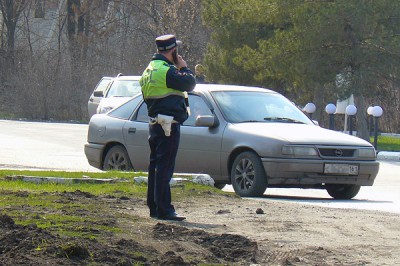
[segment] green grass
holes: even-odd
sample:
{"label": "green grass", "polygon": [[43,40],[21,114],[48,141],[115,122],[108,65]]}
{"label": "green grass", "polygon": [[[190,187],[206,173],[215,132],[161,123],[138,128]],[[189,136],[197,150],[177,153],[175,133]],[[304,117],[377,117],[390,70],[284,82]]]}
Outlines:
{"label": "green grass", "polygon": [[[145,196],[146,190],[147,189],[145,184],[136,184],[134,181],[134,177],[141,176],[147,176],[147,173],[135,172],[120,172],[116,171],[104,172],[76,172],[54,171],[42,171],[20,170],[0,170],[0,188],[6,188],[13,191],[25,191],[48,192],[72,192],[78,190],[90,193],[94,195],[111,194],[120,196],[124,195],[141,197]],[[38,184],[29,182],[19,181],[9,182],[3,178],[7,176],[24,176],[47,177],[76,178],[88,177],[92,178],[103,179],[111,178],[116,179],[122,179],[126,182],[106,183],[99,183],[95,184],[87,183],[73,183],[69,184],[51,183],[40,183]],[[217,189],[202,185],[195,184],[187,181],[184,186],[177,186],[172,188],[180,199],[180,197],[195,196],[212,191],[216,193],[225,193]]]}
{"label": "green grass", "polygon": [[[132,195],[141,196],[145,195],[146,186],[142,185],[134,184],[133,179],[132,181],[117,183],[102,183],[98,184],[82,183],[61,184],[59,183],[40,183],[38,184],[30,182],[20,181],[15,181],[11,182],[5,179],[0,179],[0,188],[5,189],[16,192],[17,191],[40,192],[48,192],[52,193],[59,192],[73,192],[79,190],[83,192],[91,193],[96,196],[107,194],[123,195],[128,196]],[[1,172],[0,177],[1,178]]]}
{"label": "green grass", "polygon": [[[385,136],[378,136],[377,141],[377,150],[382,151],[400,151],[400,139],[399,137]],[[374,136],[370,137],[370,141],[373,145],[374,144]]]}
{"label": "green grass", "polygon": [[[119,215],[119,219],[142,219],[138,217],[125,217],[124,213],[119,213],[111,202],[117,202],[121,198],[140,200],[145,204],[147,188],[145,184],[136,184],[132,178],[136,176],[146,176],[146,174],[129,172],[103,172],[99,173],[75,172],[41,171],[0,170],[0,214],[6,214],[13,218],[17,224],[26,225],[35,224],[37,227],[55,232],[61,235],[81,237],[92,239],[100,238],[99,232],[105,232],[109,234],[120,233],[121,229],[113,221],[117,219],[115,215]],[[80,178],[84,176],[94,178],[121,178],[123,182],[107,183],[36,183],[19,180],[12,180],[5,178],[7,176],[27,176],[50,177]],[[195,184],[190,182],[189,181],[171,188],[175,203],[190,198],[202,197],[212,194],[228,194],[212,187]]]}
{"label": "green grass", "polygon": [[3,177],[7,175],[25,175],[29,176],[50,177],[76,178],[81,178],[85,176],[92,178],[132,178],[138,176],[147,176],[147,173],[137,172],[120,172],[116,171],[100,172],[77,172],[55,171],[43,171],[21,170],[0,170],[0,177]]}

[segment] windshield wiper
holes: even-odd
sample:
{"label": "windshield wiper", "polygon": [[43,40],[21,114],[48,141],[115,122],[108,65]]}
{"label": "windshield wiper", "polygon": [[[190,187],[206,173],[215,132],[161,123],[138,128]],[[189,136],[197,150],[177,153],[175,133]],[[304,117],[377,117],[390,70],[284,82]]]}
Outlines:
{"label": "windshield wiper", "polygon": [[297,120],[289,118],[283,117],[267,117],[263,119],[266,121],[271,121],[282,122],[295,123],[304,124],[304,122]]}
{"label": "windshield wiper", "polygon": [[256,120],[243,120],[242,122],[242,120],[238,122],[243,123],[258,122],[262,122],[264,121]]}

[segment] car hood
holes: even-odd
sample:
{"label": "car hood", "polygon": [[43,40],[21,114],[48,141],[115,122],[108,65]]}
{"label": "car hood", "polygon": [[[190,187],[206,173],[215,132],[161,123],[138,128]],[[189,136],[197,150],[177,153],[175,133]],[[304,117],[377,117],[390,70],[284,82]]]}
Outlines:
{"label": "car hood", "polygon": [[294,144],[304,144],[327,145],[363,146],[371,146],[370,143],[362,139],[339,132],[322,128],[318,126],[314,125],[287,123],[257,122],[259,123],[239,123],[232,125],[235,130],[244,132],[248,134],[271,138],[277,139]]}

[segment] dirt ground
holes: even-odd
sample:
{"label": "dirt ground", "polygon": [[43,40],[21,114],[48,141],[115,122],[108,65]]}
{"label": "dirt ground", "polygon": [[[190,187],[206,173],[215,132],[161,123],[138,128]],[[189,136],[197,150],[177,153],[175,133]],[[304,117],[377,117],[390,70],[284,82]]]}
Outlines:
{"label": "dirt ground", "polygon": [[[0,213],[0,265],[400,265],[400,215],[380,212],[325,208],[286,202],[278,202],[272,199],[260,200],[241,199],[237,197],[210,193],[204,196],[175,204],[177,211],[188,218],[183,222],[169,222],[150,218],[143,199],[122,197],[97,196],[77,191],[73,193],[58,193],[61,201],[85,204],[97,203],[98,209],[92,213],[81,213],[88,216],[98,216],[101,223],[123,229],[117,233],[91,232],[99,237],[92,239],[84,239],[71,236],[61,236],[51,231],[38,228],[35,224],[27,226],[17,225],[4,209]],[[89,224],[85,226],[80,225],[80,230],[92,230]],[[45,215],[38,212],[38,217]]]}

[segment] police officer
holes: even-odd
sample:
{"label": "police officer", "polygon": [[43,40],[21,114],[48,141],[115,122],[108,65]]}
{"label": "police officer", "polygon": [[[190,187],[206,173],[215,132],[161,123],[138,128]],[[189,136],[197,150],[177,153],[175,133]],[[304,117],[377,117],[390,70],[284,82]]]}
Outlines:
{"label": "police officer", "polygon": [[148,108],[148,114],[150,118],[149,127],[150,160],[148,172],[147,204],[150,210],[150,216],[155,218],[180,221],[186,218],[177,214],[174,207],[171,203],[171,193],[169,183],[172,177],[174,171],[175,161],[178,149],[180,137],[180,126],[188,117],[186,92],[193,90],[196,84],[194,75],[183,58],[178,54],[177,49],[181,42],[177,40],[174,35],[164,35],[156,38],[157,53],[153,57],[150,63],[143,73],[140,82],[143,96]]}

